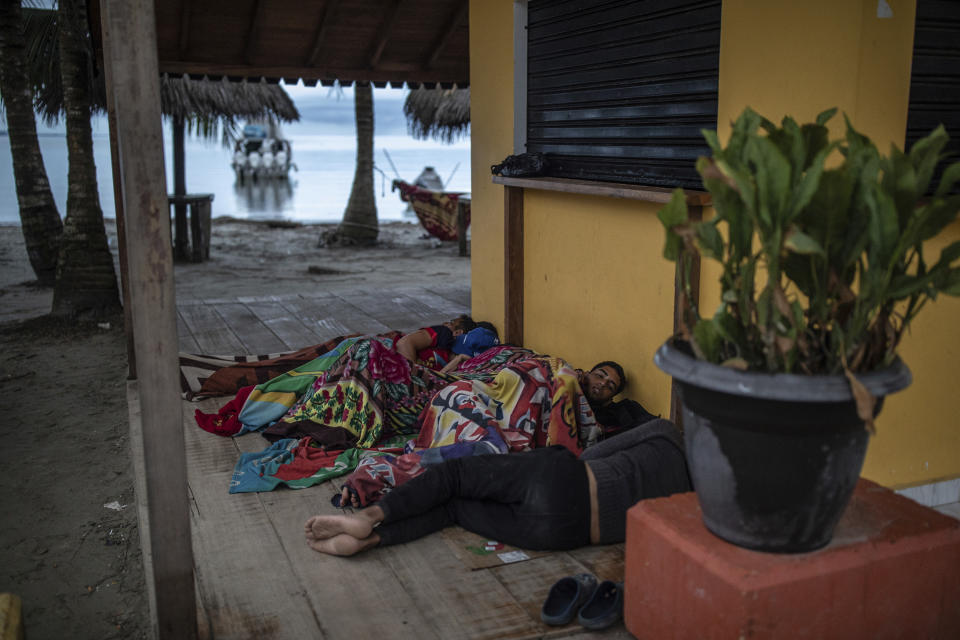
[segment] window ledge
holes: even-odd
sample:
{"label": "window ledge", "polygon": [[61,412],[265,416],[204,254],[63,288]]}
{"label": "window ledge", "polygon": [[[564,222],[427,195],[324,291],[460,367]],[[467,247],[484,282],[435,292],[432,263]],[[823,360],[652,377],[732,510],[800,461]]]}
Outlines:
{"label": "window ledge", "polygon": [[[493,183],[513,187],[581,194],[623,198],[658,203],[666,203],[670,200],[673,190],[669,188],[583,180],[553,177],[514,177],[492,176]],[[711,203],[710,192],[685,190],[687,205],[704,206]]]}

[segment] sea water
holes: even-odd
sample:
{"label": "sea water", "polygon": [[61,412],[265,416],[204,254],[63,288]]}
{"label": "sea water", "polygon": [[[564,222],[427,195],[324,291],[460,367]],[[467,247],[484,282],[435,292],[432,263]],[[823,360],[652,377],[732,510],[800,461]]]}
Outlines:
{"label": "sea water", "polygon": [[[218,140],[203,140],[188,135],[184,144],[187,193],[213,193],[213,217],[228,216],[250,219],[307,222],[336,222],[341,219],[350,194],[356,162],[356,148],[352,93],[348,88],[335,95],[322,88],[287,87],[301,113],[301,122],[284,125],[281,133],[291,142],[293,164],[287,180],[238,181],[230,165],[233,151]],[[401,106],[405,90],[375,90],[375,192],[379,221],[413,219],[396,191],[391,193],[391,181],[398,177],[411,183],[426,166],[433,166],[444,181],[447,191],[470,192],[470,138],[449,144],[416,140],[407,135]],[[39,142],[51,188],[61,216],[66,214],[68,162],[64,125],[48,127],[38,120]],[[104,116],[92,118],[95,159],[101,207],[106,217],[114,217],[115,205],[108,128]],[[20,224],[9,144],[6,132],[0,130],[0,225]],[[165,165],[168,193],[173,192],[172,134],[168,120],[163,124]]]}

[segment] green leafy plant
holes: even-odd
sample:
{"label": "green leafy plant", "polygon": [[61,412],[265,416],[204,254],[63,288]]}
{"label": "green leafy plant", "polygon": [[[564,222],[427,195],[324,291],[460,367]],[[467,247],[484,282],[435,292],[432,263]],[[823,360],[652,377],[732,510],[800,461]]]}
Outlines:
{"label": "green leafy plant", "polygon": [[[658,215],[666,228],[665,257],[678,262],[682,289],[679,337],[689,342],[697,358],[742,369],[813,374],[846,373],[857,391],[853,372],[868,371],[891,363],[902,336],[923,306],[940,293],[960,296],[960,241],[947,246],[933,265],[925,258],[923,245],[957,218],[960,196],[950,194],[960,176],[960,161],[947,167],[931,196],[927,194],[948,137],[942,125],[905,153],[894,147],[883,157],[869,139],[855,130],[847,118],[845,139],[831,141],[826,125],[837,109],[822,112],[813,123],[800,125],[788,116],[778,126],[747,108],[734,124],[728,144],[722,147],[715,131],[702,131],[714,155],[698,159],[697,167],[717,214],[707,221],[690,221],[683,192],[679,188]],[[721,305],[712,317],[702,319],[691,301],[689,276],[692,256],[699,254],[721,264]],[[834,166],[827,158],[834,153],[842,154],[842,162]]]}

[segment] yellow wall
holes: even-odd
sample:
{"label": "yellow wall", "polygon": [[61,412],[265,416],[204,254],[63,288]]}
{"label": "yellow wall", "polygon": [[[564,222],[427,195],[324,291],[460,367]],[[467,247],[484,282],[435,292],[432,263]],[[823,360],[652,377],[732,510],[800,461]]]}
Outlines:
{"label": "yellow wall", "polygon": [[[764,0],[724,0],[723,7],[718,120],[722,137],[729,133],[729,123],[748,105],[774,121],[787,114],[806,122],[826,108],[836,106],[848,114],[855,127],[872,138],[885,153],[891,142],[903,147],[908,104],[915,7],[915,0],[888,0],[894,18],[878,19],[876,0],[807,0],[803,2],[771,2]],[[888,486],[901,487],[960,476],[960,424],[955,416],[952,369],[960,352],[960,340],[955,329],[960,302],[944,296],[924,310],[899,351],[914,373],[914,383],[908,390],[889,398],[877,423],[877,436],[872,438],[863,475]],[[926,254],[932,262],[942,246],[960,238],[960,225],[955,225]],[[836,116],[831,124],[835,137],[843,134],[843,119]],[[705,285],[701,296],[716,299],[717,288]],[[705,271],[704,281],[713,280]]]}
{"label": "yellow wall", "polygon": [[475,319],[494,322],[502,334],[504,326],[503,261],[503,188],[491,182],[490,166],[513,152],[513,0],[471,0],[470,6],[471,112],[471,243],[472,313]]}
{"label": "yellow wall", "polygon": [[[661,258],[662,231],[654,215],[658,207],[632,201],[527,190],[525,198],[525,341],[527,346],[567,358],[579,367],[611,357],[622,361],[632,382],[627,393],[655,413],[668,413],[670,380],[651,365],[652,353],[671,331],[673,267]],[[775,121],[787,114],[806,122],[826,108],[836,106],[849,115],[855,126],[886,150],[890,142],[903,145],[908,98],[915,0],[887,0],[894,13],[893,19],[877,19],[877,0],[806,0],[802,3],[761,0],[725,0],[723,4],[718,122],[721,138],[729,133],[729,123],[748,105]],[[960,301],[942,297],[922,313],[900,351],[915,375],[913,387],[888,399],[868,453],[864,475],[888,486],[901,487],[960,476],[960,431],[953,407],[953,365],[960,354],[960,341],[955,330]],[[503,324],[502,188],[491,185],[487,167],[510,153],[512,129],[512,4],[509,0],[471,1],[471,42],[473,178],[473,312]],[[711,314],[717,302],[716,270],[705,260],[701,296],[702,313]],[[958,223],[940,244],[960,239]],[[831,122],[835,136],[843,133],[842,116]]]}
{"label": "yellow wall", "polygon": [[[892,141],[903,146],[908,103],[915,0],[887,0],[894,13],[893,19],[877,19],[877,0],[805,0],[801,2],[771,2],[767,0],[725,0],[723,4],[718,107],[719,132],[724,137],[729,131],[729,124],[747,105],[776,122],[788,113],[801,122],[810,121],[821,111],[834,106],[848,114],[855,127],[873,139],[884,152]],[[839,136],[844,132],[843,116],[839,114],[830,122],[833,133]]]}
{"label": "yellow wall", "polygon": [[526,346],[564,358],[584,369],[602,360],[616,360],[624,366],[628,381],[627,395],[638,401],[654,414],[669,415],[670,379],[652,364],[653,353],[672,331],[674,265],[662,258],[663,230],[655,214],[660,206],[628,200],[528,190],[525,196],[524,334]]}
{"label": "yellow wall", "polygon": [[[601,360],[613,359],[623,364],[629,383],[627,394],[654,413],[669,414],[670,379],[652,365],[653,352],[669,335],[672,329],[673,265],[661,259],[663,232],[655,213],[660,207],[634,201],[526,190],[524,205],[525,254],[524,275],[524,346],[565,358],[577,367],[589,367]],[[475,1],[471,2],[472,259],[472,311],[475,319],[489,319],[503,329],[503,188],[492,184],[488,167],[512,152],[513,98],[513,0]]]}

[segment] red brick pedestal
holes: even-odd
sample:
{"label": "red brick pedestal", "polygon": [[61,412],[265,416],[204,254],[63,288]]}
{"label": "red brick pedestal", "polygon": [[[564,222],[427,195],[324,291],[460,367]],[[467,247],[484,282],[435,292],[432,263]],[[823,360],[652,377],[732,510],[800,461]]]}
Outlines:
{"label": "red brick pedestal", "polygon": [[627,629],[639,639],[737,640],[742,639],[795,638],[853,640],[899,639],[960,639],[960,522],[916,503],[872,482],[861,479],[831,542],[826,548],[811,553],[786,555],[754,552],[723,542],[704,527],[695,493],[642,502],[629,510],[627,524],[624,615]]}

